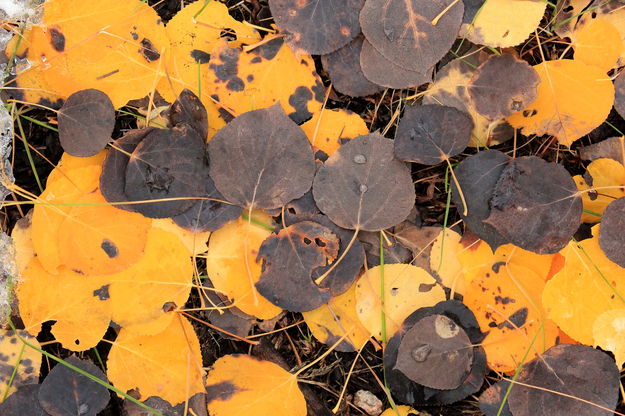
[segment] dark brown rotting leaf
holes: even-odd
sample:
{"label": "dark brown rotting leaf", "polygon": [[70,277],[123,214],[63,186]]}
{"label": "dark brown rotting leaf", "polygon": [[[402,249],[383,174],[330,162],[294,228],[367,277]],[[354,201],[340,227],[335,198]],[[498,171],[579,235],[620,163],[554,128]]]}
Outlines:
{"label": "dark brown rotting leaf", "polygon": [[111,139],[111,135],[113,131],[115,122],[115,110],[111,101],[105,93],[95,89],[88,89],[74,93],[68,97],[58,114],[59,138],[63,149],[72,156],[85,157],[93,156],[102,150]]}
{"label": "dark brown rotting leaf", "polygon": [[410,172],[406,164],[394,158],[393,151],[393,142],[377,133],[373,133],[355,138],[341,146],[318,170],[313,183],[313,195],[318,207],[335,223],[343,228],[367,231],[379,231],[393,226],[404,220],[409,214],[415,202],[415,192]]}
{"label": "dark brown rotting leaf", "polygon": [[513,416],[509,408],[507,399],[502,408],[501,404],[510,385],[506,380],[502,380],[495,383],[488,388],[480,395],[479,402],[479,409],[487,416]]}
{"label": "dark brown rotting leaf", "polygon": [[[336,225],[326,216],[320,213],[313,214],[302,213],[298,215],[285,215],[285,221],[286,225],[296,224],[302,221],[312,221],[321,225],[327,228],[338,237],[339,243],[339,250],[337,255],[337,259],[342,258],[341,260],[323,280],[319,285],[321,288],[329,290],[332,296],[337,296],[348,290],[359,275],[363,265],[365,257],[365,251],[363,245],[359,240],[355,240],[346,254],[345,252],[349,243],[353,239],[354,231],[344,229]],[[323,275],[333,265],[332,264],[318,268],[313,271],[312,276],[315,279]]]}
{"label": "dark brown rotting leaf", "polygon": [[599,238],[600,247],[609,259],[620,266],[625,268],[625,197],[616,200],[610,203],[605,210],[602,217]]}
{"label": "dark brown rotting leaf", "polygon": [[360,31],[359,14],[365,0],[344,0],[339,3],[334,0],[269,0],[269,5],[274,19],[279,29],[287,34],[286,42],[295,50],[302,50],[310,54],[325,54],[335,51],[350,42]]}
{"label": "dark brown rotting leaf", "polygon": [[293,312],[306,312],[317,308],[330,300],[332,295],[329,291],[318,286],[313,281],[312,272],[317,268],[329,265],[337,258],[339,247],[339,239],[330,229],[312,221],[302,221],[283,229],[276,235],[272,235],[264,241],[259,250],[258,259],[263,262],[260,280],[255,285],[260,294],[276,305]]}
{"label": "dark brown rotting leaf", "polygon": [[469,374],[473,360],[473,351],[470,340],[462,328],[449,318],[443,315],[432,315],[422,319],[413,325],[404,335],[399,346],[395,368],[416,383],[435,389],[444,390],[454,389],[461,385]]}
{"label": "dark brown rotting leaf", "polygon": [[[158,218],[171,217],[186,211],[196,203],[198,197],[202,197],[205,192],[205,180],[208,175],[208,167],[206,162],[204,141],[195,130],[184,124],[172,129],[157,129],[148,134],[137,146],[133,152],[126,169],[125,193],[131,201],[147,201],[158,200],[153,202],[134,204],[134,210],[150,218]],[[160,201],[160,199],[175,198],[172,200]]]}
{"label": "dark brown rotting leaf", "polygon": [[400,231],[395,233],[395,236],[401,245],[407,247],[411,253],[410,259],[413,259],[412,264],[423,268],[435,277],[437,277],[432,271],[430,267],[430,255],[433,243],[442,230],[442,227],[430,226],[419,227],[414,225],[405,225]]}
{"label": "dark brown rotting leaf", "polygon": [[[212,324],[232,334],[242,337],[247,336],[252,326],[256,323],[256,319],[252,316],[247,315],[234,306],[231,301],[226,298],[221,296],[217,291],[211,290],[213,287],[212,283],[209,279],[205,279],[202,285],[208,289],[200,290],[205,303],[208,307],[203,313],[204,317]],[[230,339],[235,339],[222,332],[221,336]],[[224,308],[219,310],[215,308]]]}
{"label": "dark brown rotting leaf", "polygon": [[303,131],[285,114],[280,105],[277,104],[266,109],[256,110],[241,115],[217,132],[209,144],[210,174],[217,188],[227,200],[244,208],[273,209],[283,206],[289,202],[304,195],[310,189],[315,171],[315,161],[309,141]]}
{"label": "dark brown rotting leaf", "polygon": [[432,68],[445,54],[449,50],[456,38],[462,21],[464,9],[463,2],[451,0],[367,0],[360,14],[360,21],[363,33],[368,41],[382,54],[389,60],[401,67],[415,72],[424,73]]}
{"label": "dark brown rotting leaf", "polygon": [[[205,393],[198,393],[188,399],[188,402],[183,402],[173,406],[168,402],[156,396],[150,396],[147,400],[143,401],[144,404],[166,416],[182,416],[186,413],[190,415],[194,414],[198,416],[208,416]],[[124,400],[123,404],[124,416],[153,416],[155,413],[128,400]],[[184,411],[186,407],[187,412]]]}
{"label": "dark brown rotting leaf", "polygon": [[601,158],[609,158],[617,161],[620,163],[624,163],[625,159],[625,155],[622,150],[625,149],[625,138],[621,136],[617,137],[611,137],[588,146],[579,147],[578,150],[580,158],[584,160],[595,160]]}
{"label": "dark brown rotting leaf", "polygon": [[615,92],[615,96],[614,107],[621,117],[625,119],[625,70],[623,70],[617,77],[614,82]]}
{"label": "dark brown rotting leaf", "polygon": [[449,404],[463,399],[472,394],[476,393],[481,388],[486,372],[486,356],[481,346],[472,347],[473,363],[470,372],[458,388],[450,390],[440,390],[426,387],[414,382],[408,378],[400,371],[395,368],[400,344],[405,334],[418,322],[424,318],[435,315],[442,315],[450,319],[457,325],[462,328],[468,337],[472,345],[479,345],[485,335],[480,331],[478,322],[472,312],[461,302],[453,300],[439,302],[435,307],[420,308],[405,319],[399,331],[390,340],[384,352],[384,364],[390,388],[394,398],[400,402],[417,406],[422,405]]}
{"label": "dark brown rotting leaf", "polygon": [[508,240],[521,248],[541,254],[553,254],[564,248],[579,227],[582,211],[582,202],[573,179],[562,165],[551,163],[534,156],[512,159],[503,170],[493,191],[490,203],[491,208],[490,215],[483,221],[491,225]]}
{"label": "dark brown rotting leaf", "polygon": [[184,89],[180,94],[176,100],[171,106],[168,113],[169,120],[172,126],[184,123],[196,130],[201,137],[206,140],[208,132],[208,118],[206,110],[204,106],[196,95],[188,89]]}
{"label": "dark brown rotting leaf", "polygon": [[[366,253],[367,267],[371,268],[380,265],[380,232],[372,232],[364,231],[358,233],[358,238],[362,244]],[[409,249],[399,243],[395,236],[389,234],[388,238],[393,245],[389,246],[384,242],[384,256],[385,264],[410,263],[413,257]]]}
{"label": "dark brown rotting leaf", "polygon": [[468,145],[474,125],[470,116],[453,107],[432,104],[419,106],[407,106],[397,128],[394,143],[395,156],[400,160],[414,162],[429,165],[436,165],[462,152]]}
{"label": "dark brown rotting leaf", "polygon": [[399,89],[415,87],[432,81],[432,68],[425,69],[421,72],[408,69],[398,65],[394,62],[388,59],[372,46],[370,42],[365,39],[362,45],[360,55],[360,66],[365,78],[374,83],[383,87]]}
{"label": "dark brown rotting leaf", "polygon": [[474,20],[478,12],[482,7],[486,0],[463,0],[464,6],[464,10],[462,22],[468,24],[473,23]]}
{"label": "dark brown rotting leaf", "polygon": [[361,68],[360,58],[364,37],[361,33],[353,41],[332,53],[321,56],[323,67],[328,73],[335,89],[340,93],[356,97],[366,96],[374,94],[381,91],[381,87],[373,83],[366,78]]}
{"label": "dark brown rotting leaf", "polygon": [[[94,416],[105,408],[110,398],[107,388],[62,364],[57,364],[50,372],[41,385],[38,395],[39,402],[44,410],[52,416],[60,416],[75,415]],[[64,361],[103,381],[107,381],[106,377],[99,368],[88,361],[71,356]]]}
{"label": "dark brown rotting leaf", "polygon": [[535,70],[526,62],[510,54],[493,55],[481,65],[477,69],[470,83],[468,90],[476,111],[490,120],[497,120],[511,115],[529,106],[537,98],[537,87],[540,82],[540,78]]}
{"label": "dark brown rotting leaf", "polygon": [[148,63],[158,60],[160,58],[160,54],[157,49],[151,41],[147,38],[143,38],[140,43],[142,48],[138,51],[144,58]]}
{"label": "dark brown rotting leaf", "polygon": [[224,198],[216,188],[212,179],[208,176],[203,180],[205,181],[206,191],[202,198],[196,201],[193,206],[186,211],[173,217],[173,221],[181,227],[194,232],[216,231],[228,222],[240,217],[242,211],[241,207],[224,202]]}
{"label": "dark brown rotting leaf", "polygon": [[[530,387],[518,384],[513,386],[508,397],[509,408],[514,416],[568,415],[591,416],[608,416],[614,413],[593,405],[594,404],[609,409],[616,409],[619,393],[619,371],[613,359],[604,352],[586,346],[561,344],[551,348],[535,359],[524,365],[517,379],[521,383],[538,388]],[[562,393],[573,397],[567,397],[553,392]]]}
{"label": "dark brown rotting leaf", "polygon": [[504,153],[494,150],[482,151],[463,160],[455,169],[455,174],[467,205],[467,215],[463,215],[465,208],[455,181],[452,181],[452,198],[457,207],[460,215],[468,228],[480,238],[484,240],[495,250],[499,246],[510,242],[491,225],[484,222],[490,215],[490,207],[489,203],[496,185],[509,159]]}
{"label": "dark brown rotting leaf", "polygon": [[[129,202],[128,198],[125,193],[126,171],[130,157],[139,143],[150,133],[156,128],[151,127],[146,128],[131,130],[127,132],[124,136],[114,142],[107,154],[103,163],[100,179],[100,190],[107,202],[112,203]],[[135,211],[135,204],[116,204],[115,207],[131,211]]]}
{"label": "dark brown rotting leaf", "polygon": [[4,416],[50,416],[39,404],[38,397],[40,386],[39,384],[28,384],[21,386],[14,392],[9,395],[4,401],[0,402],[0,414]]}

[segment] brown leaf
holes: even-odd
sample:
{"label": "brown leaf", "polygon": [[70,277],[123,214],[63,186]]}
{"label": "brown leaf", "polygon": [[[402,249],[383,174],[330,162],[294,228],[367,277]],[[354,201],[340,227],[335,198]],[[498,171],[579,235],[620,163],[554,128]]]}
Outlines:
{"label": "brown leaf", "polygon": [[614,107],[621,117],[625,118],[625,71],[622,71],[619,75],[614,81],[615,93]]}
{"label": "brown leaf", "polygon": [[508,388],[510,384],[506,381],[502,380],[493,384],[480,395],[479,402],[479,409],[487,416],[513,416],[510,411],[507,399],[502,408],[501,404]]}
{"label": "brown leaf", "polygon": [[625,267],[625,197],[613,201],[608,205],[603,214],[601,221],[601,225],[599,233],[599,243],[602,250],[610,260],[622,267]]}
{"label": "brown leaf", "polygon": [[584,160],[594,160],[602,158],[610,158],[622,164],[625,159],[624,149],[625,149],[624,143],[625,138],[621,136],[622,137],[611,137],[591,145],[578,148],[580,158]]}
{"label": "brown leaf", "polygon": [[207,139],[208,131],[208,115],[206,109],[198,97],[191,91],[185,88],[179,95],[175,102],[172,104],[168,114],[169,120],[172,126],[175,126],[179,124],[187,124],[197,132],[205,140]]}
{"label": "brown leaf", "polygon": [[0,403],[0,413],[4,416],[22,416],[26,415],[31,416],[50,416],[40,405],[37,397],[39,392],[40,386],[39,384],[28,384],[22,386],[15,392],[9,396],[4,401]]}

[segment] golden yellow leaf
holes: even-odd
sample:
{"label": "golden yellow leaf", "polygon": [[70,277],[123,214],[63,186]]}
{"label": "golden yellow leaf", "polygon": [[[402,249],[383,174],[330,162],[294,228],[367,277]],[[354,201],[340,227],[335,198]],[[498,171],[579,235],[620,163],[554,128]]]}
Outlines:
{"label": "golden yellow leaf", "polygon": [[573,142],[591,131],[605,120],[611,110],[614,100],[614,86],[603,70],[576,60],[561,59],[552,61],[547,61],[534,66],[541,79],[538,89],[538,97],[531,105],[507,118],[509,122],[514,128],[521,128],[524,135],[552,135],[556,137],[560,144],[570,146]]}
{"label": "golden yellow leaf", "polygon": [[328,156],[332,155],[340,146],[343,140],[352,139],[360,135],[368,134],[369,131],[364,120],[357,114],[345,109],[323,109],[323,111],[315,114],[311,119],[300,126],[304,131],[313,147],[313,151],[321,150]]}
{"label": "golden yellow leaf", "polygon": [[623,308],[625,304],[625,270],[608,259],[600,248],[598,241],[599,225],[595,225],[592,230],[594,237],[578,242],[571,241],[561,253],[566,259],[563,268],[546,284],[543,295],[543,305],[549,316],[559,327],[575,340],[583,344],[594,345],[593,327],[595,320],[603,313],[609,310]]}
{"label": "golden yellow leaf", "polygon": [[163,218],[161,219],[152,219],[152,227],[161,229],[178,236],[183,244],[188,250],[191,256],[197,256],[207,252],[207,243],[211,233],[209,232],[203,232],[195,233],[178,226],[171,218]]}
{"label": "golden yellow leaf", "polygon": [[396,407],[397,411],[394,410],[396,409],[390,408],[386,409],[380,416],[412,416],[410,415],[418,416],[420,413],[416,410],[409,406],[403,405],[399,405],[397,406]]}
{"label": "golden yellow leaf", "polygon": [[17,221],[11,233],[11,237],[15,246],[15,258],[19,273],[22,274],[32,259],[35,255],[32,238],[32,209],[26,216]]}
{"label": "golden yellow leaf", "polygon": [[[573,41],[573,45],[575,52],[574,59],[599,68],[606,72],[616,67],[620,56],[625,52],[625,47],[620,34],[614,25],[607,18],[598,18],[590,22],[586,25],[582,25],[574,32]],[[623,21],[619,23],[622,25]]]}
{"label": "golden yellow leaf", "polygon": [[[593,3],[585,12],[581,14],[579,21],[576,26],[577,31],[586,25],[590,25],[595,20],[605,20],[611,23],[617,30],[620,36],[621,42],[625,43],[625,26],[623,22],[625,19],[625,8],[623,8],[621,3],[612,1]],[[625,50],[622,50],[618,60],[617,66],[621,66],[625,65]]]}
{"label": "golden yellow leaf", "polygon": [[[21,330],[16,331],[0,329],[0,393],[0,404],[5,394],[8,396],[21,386],[28,384],[37,384],[39,379],[42,356],[39,352],[27,346],[19,339],[18,335],[33,345],[40,347],[37,339],[26,332]],[[10,389],[9,382],[11,383]]]}
{"label": "golden yellow leaf", "polygon": [[464,248],[461,244],[461,235],[451,229],[441,230],[432,245],[430,253],[430,269],[439,275],[444,286],[450,289],[455,293],[463,294],[466,289],[465,277],[463,271],[463,266],[459,259],[458,255]]}
{"label": "golden yellow leaf", "polygon": [[386,323],[386,332],[387,338],[392,337],[399,328],[406,317],[421,307],[432,306],[441,301],[445,300],[445,293],[432,276],[422,268],[406,264],[388,264],[383,266],[377,266],[370,269],[359,278],[356,289],[356,312],[361,322],[373,337],[381,339],[382,333],[382,305],[381,290],[382,272],[384,280],[384,311]]}
{"label": "golden yellow leaf", "polygon": [[144,400],[151,396],[157,396],[173,405],[183,402],[197,393],[204,392],[202,362],[199,340],[191,324],[183,317],[176,315],[162,331],[153,335],[138,335],[134,332],[121,329],[117,338],[114,342],[109,354],[107,364],[107,376],[114,386],[124,392],[132,390],[137,391],[140,400]]}
{"label": "golden yellow leaf", "polygon": [[[585,192],[581,193],[584,211],[581,218],[582,222],[594,224],[599,222],[604,211],[608,204],[616,199],[625,196],[625,190],[619,187],[625,186],[625,167],[620,163],[612,159],[604,158],[593,160],[587,167],[587,172],[592,179],[590,186],[581,174],[574,177],[575,182],[578,190],[583,191],[591,189],[600,188],[593,192]],[[589,212],[595,213],[596,215],[590,214]]]}
{"label": "golden yellow leaf", "polygon": [[298,386],[296,377],[272,362],[262,360],[246,355],[227,355],[218,359],[213,365],[206,379],[206,390],[208,394],[208,411],[213,416],[253,416],[262,415],[285,416],[303,416],[307,415],[306,401]]}
{"label": "golden yellow leaf", "polygon": [[598,346],[605,350],[613,352],[615,357],[616,363],[620,369],[625,362],[625,308],[619,308],[606,311],[597,316],[592,328],[594,341],[594,346]]}
{"label": "golden yellow leaf", "polygon": [[188,251],[177,236],[157,228],[151,228],[148,234],[144,254],[139,261],[123,271],[109,276],[110,282],[110,292],[112,304],[112,320],[129,332],[139,334],[152,335],[161,331],[170,324],[175,315],[167,310],[171,308],[182,307],[188,299],[192,284],[193,268]]}
{"label": "golden yellow leaf", "polygon": [[[247,314],[255,316],[260,319],[271,319],[280,313],[281,309],[271,303],[258,293],[254,285],[259,281],[261,272],[261,264],[257,258],[260,245],[272,232],[246,219],[240,218],[227,224],[220,229],[212,233],[209,243],[209,248],[207,256],[207,273],[216,290],[222,293],[233,301],[234,305]],[[265,224],[271,224],[271,218],[260,212],[255,212],[252,217]]]}

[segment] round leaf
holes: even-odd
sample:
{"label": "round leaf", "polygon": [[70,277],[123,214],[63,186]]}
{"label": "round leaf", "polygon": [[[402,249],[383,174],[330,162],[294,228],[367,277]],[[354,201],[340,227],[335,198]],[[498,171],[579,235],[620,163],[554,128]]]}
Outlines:
{"label": "round leaf", "polygon": [[625,247],[625,197],[613,201],[606,208],[601,220],[601,226],[599,234],[599,243],[606,256],[612,261],[622,267],[625,267],[625,252],[623,248]]}

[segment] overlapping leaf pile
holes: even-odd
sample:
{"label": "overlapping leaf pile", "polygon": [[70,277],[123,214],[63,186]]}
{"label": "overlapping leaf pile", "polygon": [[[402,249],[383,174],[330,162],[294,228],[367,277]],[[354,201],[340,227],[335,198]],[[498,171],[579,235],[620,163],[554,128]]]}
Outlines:
{"label": "overlapping leaf pile", "polygon": [[[269,328],[285,311],[300,313],[317,340],[341,352],[359,351],[369,342],[381,346],[386,385],[396,402],[412,406],[451,404],[481,391],[488,369],[518,377],[514,386],[505,378],[483,391],[479,407],[487,414],[550,415],[558,408],[588,416],[616,409],[619,369],[625,361],[625,251],[625,171],[621,137],[581,149],[591,161],[586,174],[573,177],[563,165],[534,155],[515,157],[516,153],[486,148],[519,136],[546,135],[567,148],[602,124],[613,107],[625,117],[625,78],[613,71],[625,62],[625,9],[594,1],[561,1],[552,16],[556,33],[571,40],[573,59],[555,56],[535,62],[511,49],[533,36],[541,49],[537,31],[547,4],[537,0],[347,0],[268,0],[278,33],[265,33],[230,16],[224,3],[200,0],[184,7],[166,25],[145,2],[103,0],[96,6],[71,0],[47,0],[42,24],[29,27],[6,50],[32,62],[11,81],[18,99],[60,107],[58,118],[60,142],[66,152],[50,176],[31,213],[13,229],[21,277],[15,291],[24,332],[2,334],[0,346],[13,354],[1,363],[0,382],[9,383],[5,369],[11,359],[17,369],[11,386],[18,389],[0,407],[6,412],[75,413],[75,406],[102,409],[101,397],[90,389],[62,392],[57,403],[45,383],[73,376],[64,368],[55,368],[39,388],[28,374],[38,367],[40,355],[14,360],[14,346],[36,335],[52,320],[51,334],[65,349],[82,352],[98,345],[112,326],[116,335],[106,361],[106,376],[74,358],[67,361],[144,403],[183,408],[200,393],[201,411],[213,415],[305,415],[307,403],[295,375],[271,362],[237,354],[220,357],[206,373],[201,343],[183,307],[195,292],[210,321],[235,340],[247,336],[251,327],[263,320]],[[329,97],[373,95],[387,88],[422,90],[398,112],[393,140],[369,128],[362,117],[343,108],[326,109]],[[421,225],[412,169],[440,166],[464,229]],[[165,103],[160,125],[130,130],[114,141],[115,109],[147,96],[149,121],[155,101]],[[335,90],[327,92],[316,69],[320,62]],[[588,237],[577,241],[581,223],[594,224]],[[76,397],[69,411],[62,397]],[[411,415],[412,408],[399,406],[397,412]],[[198,265],[206,270],[204,282],[198,277]],[[612,352],[616,361],[593,346]]]}

